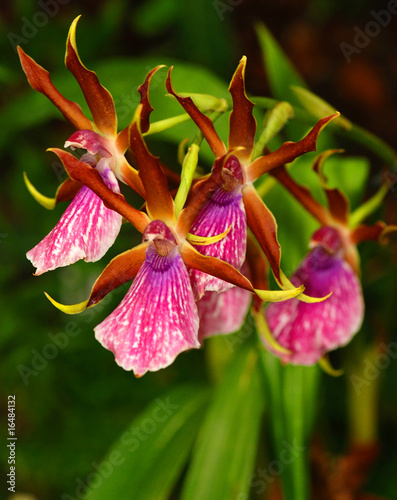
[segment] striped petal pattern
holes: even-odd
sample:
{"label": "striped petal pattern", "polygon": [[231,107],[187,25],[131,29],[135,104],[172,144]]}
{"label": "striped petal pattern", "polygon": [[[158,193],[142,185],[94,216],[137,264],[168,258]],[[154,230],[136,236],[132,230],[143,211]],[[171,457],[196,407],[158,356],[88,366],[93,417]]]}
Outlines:
{"label": "striped petal pattern", "polygon": [[136,376],[142,376],[148,371],[156,371],[171,364],[180,352],[201,346],[197,338],[198,326],[198,315],[187,271],[176,245],[167,256],[161,256],[152,241],[147,251],[145,260],[127,294],[117,308],[101,323],[95,329],[95,336],[102,345],[114,353],[117,364],[126,370],[133,370]]}
{"label": "striped petal pattern", "polygon": [[265,315],[272,334],[278,343],[290,350],[291,354],[283,354],[266,345],[271,350],[285,362],[302,365],[313,365],[327,352],[347,344],[359,329],[363,320],[364,306],[360,282],[351,267],[340,256],[332,255],[320,246],[313,249],[301,263],[291,280],[295,284],[305,284],[306,293],[314,297],[320,297],[332,292],[331,296],[325,301],[313,304],[309,304],[293,299],[281,303],[271,304],[265,309]]}
{"label": "striped petal pattern", "polygon": [[[37,245],[27,253],[27,257],[36,268],[36,275],[61,267],[72,264],[81,259],[87,262],[93,262],[99,260],[113,244],[121,228],[122,218],[117,212],[107,208],[99,197],[87,187],[83,186],[78,192],[52,231]],[[102,159],[98,163],[97,167],[106,185],[114,192],[120,192],[117,180],[111,170],[106,164],[106,159]]]}
{"label": "striped petal pattern", "polygon": [[[230,264],[239,270],[245,258],[247,233],[247,226],[245,210],[242,200],[241,187],[237,187],[232,191],[227,191],[222,188],[217,189],[197,217],[190,231],[192,234],[206,237],[219,235],[230,228],[228,234],[218,242],[207,245],[194,246],[201,254],[218,258]],[[195,269],[190,269],[189,271],[196,300],[202,297],[205,291],[224,291],[230,288],[231,284]]]}

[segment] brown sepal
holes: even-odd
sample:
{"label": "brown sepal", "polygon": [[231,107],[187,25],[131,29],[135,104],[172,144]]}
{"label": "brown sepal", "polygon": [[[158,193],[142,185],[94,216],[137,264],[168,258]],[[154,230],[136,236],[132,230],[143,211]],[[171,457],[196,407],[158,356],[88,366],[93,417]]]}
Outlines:
{"label": "brown sepal", "polygon": [[111,260],[94,284],[88,301],[87,307],[94,305],[103,299],[111,291],[128,281],[134,279],[144,261],[148,243],[146,242],[120,254]]}

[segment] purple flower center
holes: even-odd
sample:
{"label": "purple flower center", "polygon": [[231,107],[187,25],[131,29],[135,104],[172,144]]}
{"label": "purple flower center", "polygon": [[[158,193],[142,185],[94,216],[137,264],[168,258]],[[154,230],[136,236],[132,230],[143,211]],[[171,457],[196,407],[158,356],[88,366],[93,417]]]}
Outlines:
{"label": "purple flower center", "polygon": [[242,172],[241,165],[237,157],[232,155],[227,158],[222,170],[222,175],[224,183],[222,188],[227,191],[233,191],[237,186],[242,184],[243,178]]}
{"label": "purple flower center", "polygon": [[148,224],[143,234],[143,241],[147,241],[153,243],[148,247],[156,251],[156,255],[163,257],[167,257],[170,253],[172,249],[176,247],[177,243],[171,231],[168,227],[163,221],[159,220],[154,220]]}

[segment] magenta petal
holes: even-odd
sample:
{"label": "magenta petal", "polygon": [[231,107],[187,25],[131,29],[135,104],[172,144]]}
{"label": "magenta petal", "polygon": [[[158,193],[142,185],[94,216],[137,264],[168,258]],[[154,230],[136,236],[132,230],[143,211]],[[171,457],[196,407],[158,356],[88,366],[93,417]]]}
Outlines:
{"label": "magenta petal", "polygon": [[304,284],[306,288],[305,293],[311,296],[318,297],[324,296],[333,291],[332,295],[323,302],[311,304],[305,303],[296,299],[292,299],[282,302],[269,304],[265,311],[266,318],[273,335],[281,345],[292,351],[291,355],[281,354],[266,346],[285,362],[304,365],[313,365],[327,352],[347,344],[359,329],[363,320],[364,308],[361,285],[356,275],[348,264],[342,258],[330,255],[321,247],[317,247],[305,258],[291,280],[295,285]]}
{"label": "magenta petal", "polygon": [[[52,231],[37,245],[27,253],[27,257],[36,268],[36,275],[42,274],[47,271],[72,264],[81,259],[87,262],[93,262],[99,260],[113,244],[121,228],[122,218],[118,213],[105,207],[101,199],[84,185],[78,192]],[[107,186],[115,192],[120,192],[117,181],[114,175],[106,165],[99,165],[104,159],[99,162],[98,167]]]}
{"label": "magenta petal", "polygon": [[[245,260],[247,232],[246,216],[240,188],[230,191],[219,188],[202,210],[195,220],[190,231],[192,235],[206,236],[216,236],[231,228],[227,235],[221,241],[208,245],[193,245],[201,254],[216,257],[230,264],[239,270]],[[194,269],[189,269],[192,285],[196,300],[202,297],[205,291],[215,291],[220,292],[229,289],[232,285],[224,281]]]}
{"label": "magenta petal", "polygon": [[91,130],[78,130],[69,137],[64,146],[65,148],[70,147],[73,149],[79,148],[80,149],[86,149],[90,153],[94,155],[98,154],[101,156],[111,156],[113,147],[112,146],[112,142],[110,140]]}
{"label": "magenta petal", "polygon": [[251,293],[239,287],[234,287],[224,292],[219,293],[211,291],[205,293],[203,297],[197,303],[200,322],[199,331],[198,335],[200,342],[207,337],[222,334],[229,334],[234,332],[241,328],[248,310],[252,297]]}
{"label": "magenta petal", "polygon": [[198,325],[198,316],[187,270],[176,247],[165,257],[158,254],[152,243],[147,251],[146,258],[127,294],[117,308],[100,324],[95,329],[95,336],[102,345],[114,353],[117,364],[127,370],[133,370],[136,376],[142,376],[148,371],[156,371],[171,364],[180,351],[201,347],[197,337]]}

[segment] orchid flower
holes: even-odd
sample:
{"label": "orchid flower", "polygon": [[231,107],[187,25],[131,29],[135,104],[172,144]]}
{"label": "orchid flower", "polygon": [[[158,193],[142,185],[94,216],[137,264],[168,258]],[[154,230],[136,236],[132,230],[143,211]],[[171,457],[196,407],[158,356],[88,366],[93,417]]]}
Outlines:
{"label": "orchid flower", "polygon": [[[126,370],[133,370],[138,377],[149,371],[156,371],[169,365],[181,351],[201,346],[198,336],[199,319],[188,270],[192,268],[211,275],[256,294],[263,300],[284,300],[303,292],[304,287],[280,291],[258,290],[253,287],[250,281],[231,265],[217,258],[200,254],[188,241],[194,242],[200,239],[188,233],[197,215],[221,182],[221,162],[217,161],[211,175],[199,185],[183,210],[176,217],[174,201],[168,189],[166,177],[160,166],[159,160],[148,151],[142,135],[141,124],[150,114],[148,99],[142,99],[129,130],[130,143],[139,166],[139,175],[146,193],[146,213],[139,211],[128,204],[123,197],[108,188],[97,171],[88,164],[77,159],[69,153],[58,149],[53,149],[63,163],[71,178],[87,186],[101,198],[106,206],[118,212],[143,234],[143,243],[113,258],[94,284],[88,300],[72,306],[65,306],[51,299],[53,304],[66,313],[74,314],[94,305],[113,289],[130,280],[134,280],[127,294],[119,305],[95,330],[96,337],[103,346],[114,352],[116,362]],[[216,238],[224,238],[223,233]]]}
{"label": "orchid flower", "polygon": [[[282,304],[266,307],[265,314],[271,334],[281,348],[270,344],[263,339],[266,346],[284,361],[296,364],[311,365],[319,362],[326,363],[325,353],[347,344],[360,328],[364,313],[364,305],[359,274],[359,257],[356,245],[365,240],[374,240],[383,241],[387,233],[397,230],[397,226],[387,226],[381,221],[372,226],[361,224],[360,216],[349,213],[349,202],[341,190],[328,188],[322,169],[325,159],[337,150],[330,150],[318,156],[314,164],[314,170],[318,173],[328,201],[328,209],[317,202],[311,195],[308,189],[296,183],[283,166],[277,168],[272,173],[320,223],[321,227],[312,236],[310,253],[306,256],[290,280],[296,285],[304,285],[309,295],[320,296],[332,292],[331,296],[324,302],[308,305],[295,300],[288,300]],[[385,194],[385,190],[382,186],[380,192],[367,205],[373,210]],[[368,215],[369,210],[365,208],[358,209],[360,215]]]}
{"label": "orchid flower", "polygon": [[[144,198],[145,194],[143,186],[136,170],[128,164],[124,154],[129,145],[128,127],[117,134],[117,119],[114,103],[111,95],[100,83],[95,73],[87,69],[82,63],[77,51],[75,33],[79,16],[73,21],[68,35],[65,62],[66,66],[72,73],[80,86],[93,117],[93,122],[83,114],[79,105],[61,95],[52,83],[48,72],[18,47],[21,63],[31,86],[51,100],[69,122],[78,129],[65,143],[65,147],[85,149],[87,153],[82,159],[98,170],[107,186],[115,193],[120,193],[117,178],[128,184]],[[25,181],[29,190],[36,200],[48,209],[53,209],[58,202],[74,199],[54,229],[37,245],[27,255],[37,269],[36,274],[71,264],[83,258],[87,261],[98,261],[114,242],[120,230],[122,219],[119,214],[105,207],[101,199],[88,188],[69,178],[59,187],[54,199],[41,195],[30,182],[25,173]],[[139,92],[144,95],[147,91],[147,87],[141,86]],[[154,74],[156,67],[150,74]]]}
{"label": "orchid flower", "polygon": [[[246,62],[246,57],[242,57],[230,84],[229,90],[233,101],[233,109],[230,115],[230,130],[227,148],[218,136],[211,120],[199,110],[190,97],[184,97],[176,93],[171,82],[171,67],[166,82],[168,92],[175,97],[201,130],[216,158],[216,164],[222,163],[222,184],[214,194],[193,223],[191,230],[193,234],[207,237],[222,232],[231,227],[230,231],[224,239],[211,245],[204,246],[198,250],[205,255],[215,255],[240,269],[245,257],[247,225],[256,237],[266,255],[278,284],[283,288],[293,287],[280,268],[281,250],[277,237],[277,225],[273,215],[256,191],[253,182],[265,173],[279,166],[292,161],[304,153],[315,150],[317,138],[321,131],[337,114],[322,118],[309,133],[299,142],[286,142],[275,152],[258,158],[252,161],[256,128],[256,121],[252,114],[253,104],[246,96],[244,79]],[[197,285],[197,296],[202,295],[205,290],[224,290],[229,286],[212,278],[193,271]],[[311,300],[306,295],[300,294],[299,300]]]}

